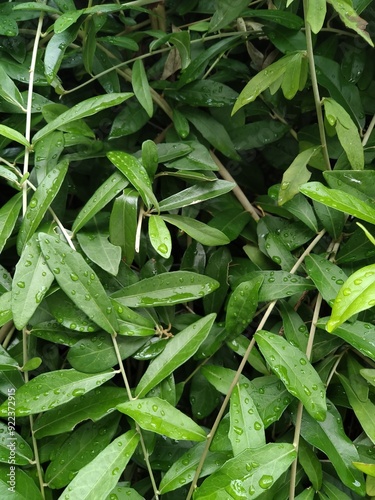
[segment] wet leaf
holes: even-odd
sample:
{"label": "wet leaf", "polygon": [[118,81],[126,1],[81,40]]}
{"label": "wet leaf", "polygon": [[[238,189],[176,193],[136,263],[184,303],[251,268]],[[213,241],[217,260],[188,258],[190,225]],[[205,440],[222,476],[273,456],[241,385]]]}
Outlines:
{"label": "wet leaf", "polygon": [[121,247],[124,260],[129,266],[134,261],[136,233],[138,214],[138,201],[139,197],[137,191],[132,188],[126,188],[123,193],[114,200],[110,218],[109,229],[110,239],[111,243]]}
{"label": "wet leaf", "polygon": [[135,393],[137,397],[141,397],[148,393],[151,389],[168,376],[177,368],[183,364],[195,354],[201,344],[205,339],[209,333],[216,316],[215,314],[211,314],[198,320],[177,334],[169,340],[164,350],[150,365],[137,385]]}
{"label": "wet leaf", "polygon": [[373,47],[374,45],[367,31],[365,30],[368,23],[365,20],[358,16],[357,12],[353,9],[352,5],[347,3],[345,0],[328,0],[333,7],[339,15],[344,24],[349,28],[354,30],[358,34],[371,46]]}
{"label": "wet leaf", "polygon": [[165,221],[177,227],[196,240],[203,245],[213,246],[224,245],[228,243],[229,239],[223,232],[219,230],[192,218],[178,215],[161,215],[161,218]]}
{"label": "wet leaf", "polygon": [[11,78],[6,73],[2,66],[0,66],[0,79],[2,83],[0,90],[0,96],[4,98],[8,102],[16,106],[25,112],[25,105],[23,97],[16,86]]}
{"label": "wet leaf", "polygon": [[375,283],[375,264],[364,267],[353,273],[345,282],[340,289],[333,304],[331,317],[326,326],[327,331],[332,332],[339,326],[356,313],[367,309],[375,305],[374,297]]}
{"label": "wet leaf", "polygon": [[134,93],[139,102],[145,110],[150,118],[152,117],[153,113],[153,103],[150,88],[145,70],[142,59],[136,59],[133,65],[132,70],[132,85]]}
{"label": "wet leaf", "polygon": [[248,449],[226,462],[222,467],[203,482],[196,491],[194,495],[194,500],[225,500],[232,498],[244,497],[250,495],[255,498],[273,486],[275,482],[289,467],[296,457],[296,453],[294,448],[291,444],[283,443],[270,443],[256,450]]}
{"label": "wet leaf", "polygon": [[95,457],[91,462],[81,469],[61,495],[61,499],[65,499],[68,494],[74,498],[87,499],[93,496],[100,498],[106,498],[118,482],[118,481],[135,450],[139,441],[139,434],[134,430],[130,430],[124,434],[120,435]]}
{"label": "wet leaf", "polygon": [[31,148],[29,141],[27,141],[25,137],[19,132],[6,125],[2,124],[0,124],[0,135],[5,137],[13,141],[15,141],[24,146],[27,148]]}
{"label": "wet leaf", "polygon": [[318,374],[310,363],[305,354],[295,347],[291,345],[284,339],[280,336],[261,330],[254,335],[260,350],[275,373],[282,381],[289,392],[300,400],[313,418],[320,421],[324,421],[327,409],[325,398],[325,387]]}
{"label": "wet leaf", "polygon": [[118,405],[117,409],[134,419],[142,429],[150,431],[178,440],[203,441],[206,439],[206,432],[190,418],[166,401],[156,397],[151,398],[137,399]]}
{"label": "wet leaf", "polygon": [[118,328],[117,320],[111,303],[97,275],[80,254],[70,248],[67,244],[44,233],[39,233],[39,242],[45,259],[56,280],[60,286],[67,295],[87,316],[106,331],[113,334]]}
{"label": "wet leaf", "polygon": [[323,256],[310,254],[306,259],[306,265],[309,276],[314,282],[317,288],[326,302],[330,305],[332,305],[340,289],[347,277],[342,269],[328,260]]}
{"label": "wet leaf", "polygon": [[310,24],[312,32],[316,34],[320,31],[324,23],[325,18],[326,14],[326,0],[318,0],[312,1],[307,4],[306,20]]}
{"label": "wet leaf", "polygon": [[16,498],[22,500],[43,500],[42,495],[33,478],[28,475],[25,471],[20,468],[13,465],[11,470],[9,464],[0,464],[0,495],[4,498],[9,497],[10,479],[9,472],[14,472],[17,478],[16,484],[11,494]]}
{"label": "wet leaf", "polygon": [[[15,394],[15,416],[23,416],[43,412],[61,405],[101,385],[111,378],[115,375],[114,371],[90,375],[83,374],[73,369],[67,370],[58,370],[42,374],[37,376],[19,388]],[[7,400],[0,407],[0,416],[7,416],[9,409]]]}
{"label": "wet leaf", "polygon": [[21,465],[28,465],[34,460],[33,452],[28,443],[16,432],[10,428],[10,430],[5,422],[0,422],[0,462],[8,463],[10,459],[10,450],[12,450],[11,456],[13,461],[12,464]]}
{"label": "wet leaf", "polygon": [[27,242],[35,232],[51,204],[57,195],[68,171],[69,162],[65,160],[58,164],[55,168],[50,171],[40,184],[30,200],[18,234],[17,247],[19,254],[24,249]]}
{"label": "wet leaf", "polygon": [[310,179],[311,173],[306,167],[310,160],[317,152],[317,148],[312,147],[300,153],[299,153],[292,163],[284,173],[283,176],[278,198],[278,204],[282,205],[293,198],[299,191],[299,187]]}
{"label": "wet leaf", "polygon": [[20,192],[15,195],[6,203],[0,208],[0,252],[2,251],[8,239],[11,235],[13,231],[15,225],[22,205],[22,193]]}
{"label": "wet leaf", "polygon": [[151,215],[148,220],[149,228],[149,237],[152,245],[157,252],[164,258],[169,258],[171,254],[172,246],[171,236],[169,231],[163,219],[159,216],[155,215]]}

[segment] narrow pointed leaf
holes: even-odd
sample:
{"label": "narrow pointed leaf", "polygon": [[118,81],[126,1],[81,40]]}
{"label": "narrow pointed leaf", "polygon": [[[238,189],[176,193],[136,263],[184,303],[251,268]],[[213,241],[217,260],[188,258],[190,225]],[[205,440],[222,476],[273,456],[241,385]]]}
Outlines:
{"label": "narrow pointed leaf", "polygon": [[[12,449],[12,463],[19,465],[29,465],[34,458],[32,449],[29,445],[18,433],[13,430],[9,429],[5,422],[0,422],[0,462],[8,463],[10,456],[10,449]],[[11,442],[11,448],[9,447]]]}
{"label": "narrow pointed leaf", "polygon": [[134,95],[131,93],[112,93],[90,98],[77,104],[67,111],[63,113],[49,123],[37,132],[33,138],[33,143],[35,143],[51,132],[66,124],[76,120],[90,116],[110,107],[117,106]]}
{"label": "narrow pointed leaf", "polygon": [[258,293],[264,278],[261,276],[257,276],[251,280],[240,283],[231,294],[227,305],[227,309],[225,321],[225,327],[229,335],[226,340],[230,340],[242,333],[251,322],[254,316],[258,306],[259,295]]}
{"label": "narrow pointed leaf", "polygon": [[67,173],[69,164],[68,160],[64,160],[57,165],[53,170],[51,170],[43,180],[33,195],[29,203],[19,231],[17,242],[17,248],[20,254],[21,253],[27,242],[35,232],[52,202],[58,193]]}
{"label": "narrow pointed leaf", "polygon": [[133,261],[135,253],[135,247],[138,212],[138,204],[139,196],[136,190],[132,188],[126,188],[123,193],[115,199],[111,213],[109,227],[110,239],[111,243],[121,247],[124,259],[127,264],[131,265]]}
{"label": "narrow pointed leaf", "polygon": [[89,500],[95,497],[103,499],[107,497],[118,482],[120,477],[134,452],[139,441],[139,434],[133,429],[118,437],[94,458],[91,462],[81,469],[63,492],[59,498],[62,500],[68,495],[72,498],[76,498],[82,500]]}
{"label": "narrow pointed leaf", "polygon": [[320,422],[314,419],[305,412],[302,419],[301,434],[305,440],[313,446],[324,452],[334,467],[341,481],[349,488],[362,497],[365,493],[365,487],[363,477],[361,473],[353,467],[352,463],[359,460],[359,456],[355,446],[352,442],[346,435],[344,431],[341,417],[339,413],[332,403],[329,403],[325,421]]}
{"label": "narrow pointed leaf", "polygon": [[375,303],[374,297],[375,289],[375,264],[364,267],[353,273],[345,282],[340,289],[333,304],[332,313],[326,327],[327,331],[331,332],[356,313],[371,308]]}
{"label": "narrow pointed leaf", "polygon": [[199,347],[208,335],[216,317],[216,314],[211,314],[193,323],[170,339],[162,353],[151,363],[141,379],[136,388],[135,393],[138,397],[142,397],[160,382],[170,375],[174,370],[183,364],[195,354]]}
{"label": "narrow pointed leaf", "polygon": [[316,34],[320,31],[324,23],[325,18],[326,14],[326,0],[311,0],[307,2],[307,6],[306,19],[310,26],[313,33]]}
{"label": "narrow pointed leaf", "polygon": [[[159,486],[159,490],[161,494],[181,488],[181,486],[190,482],[198,465],[205,447],[205,443],[198,443],[191,448],[178,459],[163,476]],[[200,476],[200,477],[204,477],[216,471],[221,466],[231,457],[231,453],[214,452],[208,451]]]}
{"label": "narrow pointed leaf", "polygon": [[2,251],[8,239],[11,235],[17,220],[22,204],[22,193],[20,192],[15,195],[6,203],[0,208],[0,252]]}
{"label": "narrow pointed leaf", "polygon": [[136,188],[143,200],[146,206],[150,209],[153,205],[158,211],[158,202],[152,190],[151,182],[146,170],[140,162],[133,156],[121,151],[110,151],[107,155],[110,161],[122,172],[132,185]]}
{"label": "narrow pointed leaf", "polygon": [[8,102],[16,106],[25,112],[25,105],[23,97],[16,86],[13,81],[7,74],[1,65],[0,67],[0,79],[1,83],[0,92],[0,96]]}
{"label": "narrow pointed leaf", "polygon": [[116,171],[98,188],[79,213],[74,222],[72,228],[72,230],[76,233],[96,214],[112,200],[123,189],[130,183],[120,172]]}
{"label": "narrow pointed leaf", "polygon": [[285,443],[270,443],[256,450],[247,449],[235,457],[227,461],[219,470],[203,481],[202,485],[198,488],[193,496],[194,500],[226,500],[234,498],[256,498],[267,490],[272,487],[274,483],[289,467],[296,457],[296,451],[292,444]]}
{"label": "narrow pointed leaf", "polygon": [[312,366],[304,353],[297,348],[289,344],[285,339],[280,336],[261,330],[254,335],[260,350],[275,373],[282,381],[289,392],[301,401],[311,416],[317,420],[324,421],[327,409],[325,397],[325,387],[318,374]]}
{"label": "narrow pointed leaf", "polygon": [[230,429],[228,435],[232,445],[234,456],[249,448],[254,449],[262,447],[266,444],[264,426],[255,404],[246,385],[249,384],[236,384],[231,395],[230,402]]}
{"label": "narrow pointed leaf", "polygon": [[168,211],[202,202],[206,200],[214,198],[230,191],[235,187],[234,183],[222,180],[217,180],[211,183],[205,183],[197,184],[182,191],[163,200],[159,204],[160,211]]}
{"label": "narrow pointed leaf", "polygon": [[192,218],[178,215],[160,215],[164,220],[177,227],[196,240],[203,245],[214,246],[223,245],[228,244],[230,240],[223,232],[219,230]]}
{"label": "narrow pointed leaf", "polygon": [[12,319],[11,302],[11,297],[12,295],[11,291],[7,291],[0,296],[0,326],[2,326],[6,323]]}
{"label": "narrow pointed leaf", "polygon": [[151,243],[154,248],[163,258],[167,259],[170,257],[172,248],[172,242],[170,233],[164,221],[160,216],[156,215],[151,215],[149,219],[149,232],[148,232]]}
{"label": "narrow pointed leaf", "polygon": [[117,320],[110,300],[96,274],[79,253],[73,250],[66,244],[44,233],[39,233],[39,242],[45,259],[56,280],[62,289],[81,310],[92,320],[106,331],[113,334],[118,328]]}
{"label": "narrow pointed leaf", "polygon": [[216,280],[194,273],[186,271],[174,271],[176,272],[163,273],[142,280],[126,287],[112,295],[119,303],[129,307],[150,307],[175,304],[186,302],[200,298],[215,290],[219,285]]}
{"label": "narrow pointed leaf", "polygon": [[307,165],[318,149],[314,147],[315,148],[310,148],[298,154],[291,164],[284,173],[283,176],[278,198],[278,204],[282,205],[293,198],[299,191],[299,187],[310,179],[312,173],[307,169]]}
{"label": "narrow pointed leaf", "polygon": [[19,365],[17,361],[13,358],[10,355],[1,345],[0,347],[0,370],[5,371],[10,371],[19,370]]}
{"label": "narrow pointed leaf", "polygon": [[[93,375],[81,373],[73,369],[67,370],[59,370],[42,374],[37,376],[30,381],[19,388],[15,394],[15,412],[16,416],[23,416],[43,412],[63,404],[101,385],[114,376],[116,372],[112,371]],[[0,416],[6,416],[9,410],[8,401],[5,401],[0,407]]]}
{"label": "narrow pointed leaf", "polygon": [[142,59],[136,59],[133,65],[132,70],[132,85],[134,93],[137,98],[139,102],[145,110],[150,118],[152,117],[153,113],[153,103],[150,88],[147,77],[144,67]]}
{"label": "narrow pointed leaf", "polygon": [[44,296],[49,289],[54,279],[54,275],[49,269],[39,247],[36,235],[34,235],[27,243],[16,266],[14,277],[12,295],[12,306],[13,318],[16,328],[20,330],[27,324],[42,300]]}
{"label": "narrow pointed leaf", "polygon": [[363,38],[369,45],[373,47],[374,45],[370,37],[369,33],[365,30],[367,23],[363,18],[359,17],[357,13],[354,9],[351,3],[349,3],[345,0],[327,0],[333,7],[339,15],[344,24],[349,28],[353,30]]}
{"label": "narrow pointed leaf", "polygon": [[318,182],[311,182],[301,186],[300,191],[307,196],[323,204],[340,211],[354,216],[365,221],[375,224],[375,209],[365,202],[356,197],[337,189],[330,189]]}
{"label": "narrow pointed leaf", "polygon": [[306,259],[306,263],[307,271],[310,277],[314,282],[317,288],[326,302],[330,305],[332,305],[340,289],[347,277],[343,270],[322,256],[314,254],[310,254]]}
{"label": "narrow pointed leaf", "polygon": [[30,144],[22,134],[16,130],[12,128],[2,124],[0,124],[0,135],[17,142],[27,148],[30,148]]}
{"label": "narrow pointed leaf", "polygon": [[14,490],[9,490],[10,486],[9,482],[10,480],[10,464],[0,464],[0,494],[2,498],[6,499],[10,497],[19,500],[43,500],[43,497],[33,478],[22,469],[23,468],[13,466],[16,479],[15,483]]}
{"label": "narrow pointed leaf", "polygon": [[137,399],[118,405],[117,409],[134,419],[142,429],[160,434],[176,440],[206,441],[206,432],[190,418],[166,401],[157,397]]}

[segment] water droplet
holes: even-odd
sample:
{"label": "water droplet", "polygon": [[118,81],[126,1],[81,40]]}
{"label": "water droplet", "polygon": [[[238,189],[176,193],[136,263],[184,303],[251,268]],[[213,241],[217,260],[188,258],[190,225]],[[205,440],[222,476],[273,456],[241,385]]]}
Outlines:
{"label": "water droplet", "polygon": [[273,483],[273,477],[269,475],[263,475],[259,480],[258,485],[263,489],[267,489],[271,487]]}
{"label": "water droplet", "polygon": [[23,289],[24,287],[25,289],[25,283],[23,281],[19,281],[18,283],[17,281],[17,285],[18,287]]}
{"label": "water droplet", "polygon": [[86,392],[84,388],[77,388],[72,391],[72,396],[77,397],[82,395]]}

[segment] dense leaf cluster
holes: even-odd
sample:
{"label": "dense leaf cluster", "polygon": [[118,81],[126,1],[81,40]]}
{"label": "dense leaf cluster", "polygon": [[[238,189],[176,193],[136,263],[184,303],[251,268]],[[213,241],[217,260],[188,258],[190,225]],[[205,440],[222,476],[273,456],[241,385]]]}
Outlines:
{"label": "dense leaf cluster", "polygon": [[112,499],[221,500],[247,498],[312,500],[375,497],[375,263],[375,178],[374,174],[375,118],[374,48],[375,10],[370,0],[229,0],[136,0],[129,2],[55,0],[46,2],[0,2],[0,342],[0,498]]}

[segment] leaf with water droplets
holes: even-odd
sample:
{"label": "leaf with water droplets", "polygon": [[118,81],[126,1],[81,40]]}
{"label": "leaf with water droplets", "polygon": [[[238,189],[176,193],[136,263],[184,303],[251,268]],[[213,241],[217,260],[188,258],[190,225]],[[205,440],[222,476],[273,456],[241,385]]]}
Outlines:
{"label": "leaf with water droplets", "polygon": [[67,160],[62,160],[55,168],[50,171],[39,185],[35,192],[30,200],[19,231],[17,241],[17,251],[21,254],[27,242],[35,232],[55,197],[58,193],[65,178],[68,169],[69,163]]}
{"label": "leaf with water droplets", "polygon": [[345,282],[340,289],[333,304],[331,316],[326,326],[327,331],[331,332],[356,313],[373,307],[375,304],[374,293],[375,295],[375,264],[364,267],[353,273]]}
{"label": "leaf with water droplets", "polygon": [[[3,499],[13,498],[23,500],[43,500],[40,490],[31,476],[19,467],[14,467],[14,470],[10,469],[11,465],[7,463],[3,464],[0,464],[0,494]],[[10,475],[14,471],[16,479],[15,483],[14,490],[10,490]]]}
{"label": "leaf with water droplets", "polygon": [[289,467],[296,457],[297,454],[293,445],[288,443],[270,443],[255,450],[247,449],[228,461],[217,471],[205,480],[203,482],[194,493],[193,500],[223,500],[245,498],[256,498],[272,487],[275,482]]}
{"label": "leaf with water droplets", "polygon": [[118,328],[117,319],[110,300],[106,293],[104,288],[95,272],[86,262],[81,254],[73,250],[65,243],[44,233],[39,233],[39,242],[45,259],[56,280],[62,289],[81,310],[93,321],[106,331],[113,334]]}
{"label": "leaf with water droplets", "polygon": [[6,349],[4,349],[0,344],[0,370],[5,371],[16,371],[20,369],[18,362],[13,358],[9,354]]}
{"label": "leaf with water droplets", "polygon": [[143,63],[142,59],[136,59],[133,65],[132,70],[132,85],[134,93],[139,102],[145,110],[150,118],[152,117],[153,113],[153,102],[151,92],[146,73]]}
{"label": "leaf with water droplets", "polygon": [[214,291],[220,284],[212,278],[188,271],[173,271],[166,273],[162,273],[142,280],[126,287],[111,295],[120,303],[128,307],[151,307],[176,304],[198,299]]}
{"label": "leaf with water droplets", "polygon": [[59,448],[51,455],[51,460],[46,470],[44,479],[50,489],[59,489],[65,487],[77,473],[81,469],[103,450],[108,446],[116,432],[121,415],[117,412],[106,416],[97,422],[90,421],[82,425],[72,432]]}
{"label": "leaf with water droplets", "polygon": [[143,201],[148,208],[154,206],[156,210],[159,210],[158,202],[153,192],[151,182],[146,169],[143,166],[135,157],[122,151],[110,151],[107,155],[108,159],[114,164],[137,190]]}
{"label": "leaf with water droplets", "polygon": [[328,409],[325,421],[319,421],[315,420],[305,412],[303,413],[301,429],[301,434],[304,439],[313,446],[325,453],[335,469],[341,481],[349,488],[361,496],[365,496],[365,488],[363,476],[360,472],[353,467],[352,463],[359,460],[358,452],[354,444],[345,434],[342,421],[340,414],[333,404],[328,402]]}
{"label": "leaf with water droplets", "polygon": [[151,363],[136,387],[135,393],[138,397],[142,397],[160,382],[191,358],[208,335],[216,317],[216,314],[211,314],[193,323],[170,339],[162,353]]}
{"label": "leaf with water droplets", "polygon": [[251,392],[247,386],[250,384],[245,383],[239,384],[237,383],[233,390],[230,400],[230,427],[228,435],[232,445],[234,456],[249,448],[254,449],[262,447],[266,444],[264,426],[254,401],[251,396]]}
{"label": "leaf with water droplets", "polygon": [[21,330],[28,322],[43,299],[50,287],[54,279],[53,274],[48,267],[40,249],[36,234],[33,235],[26,244],[25,248],[16,266],[13,282],[12,297],[12,304],[13,320],[17,329]]}
{"label": "leaf with water droplets", "polygon": [[11,291],[8,291],[3,293],[0,297],[0,326],[2,326],[6,323],[12,319],[11,304],[11,295],[12,295]]}
{"label": "leaf with water droplets", "polygon": [[81,210],[73,223],[72,230],[76,233],[96,214],[103,208],[121,191],[130,183],[120,172],[116,171],[109,178],[104,181],[94,193]]}
{"label": "leaf with water droplets", "polygon": [[193,238],[203,245],[214,246],[225,245],[230,242],[229,238],[221,231],[213,227],[211,227],[195,219],[189,217],[178,215],[162,215],[163,220],[177,227]]}
{"label": "leaf with water droplets", "polygon": [[13,141],[15,141],[24,146],[27,148],[31,148],[30,144],[21,133],[14,129],[3,124],[0,124],[0,135],[5,137]]}
{"label": "leaf with water droplets", "polygon": [[139,434],[134,430],[130,430],[118,437],[95,457],[92,461],[82,468],[62,493],[59,500],[99,498],[103,499],[107,497],[118,482],[120,477],[134,452],[139,442]]}
{"label": "leaf with water droplets", "polygon": [[[19,417],[43,412],[65,403],[101,385],[114,376],[116,372],[112,371],[92,375],[81,373],[73,369],[67,370],[59,370],[42,374],[37,376],[16,390],[15,397],[15,402],[14,407],[15,415]],[[0,416],[6,416],[12,407],[5,401],[0,407]]]}
{"label": "leaf with water droplets", "polygon": [[251,280],[240,283],[231,294],[228,301],[225,322],[225,327],[228,333],[227,339],[228,341],[234,338],[243,332],[251,322],[258,307],[258,293],[263,281],[263,276],[257,276]]}
{"label": "leaf with water droplets", "polygon": [[148,234],[152,245],[159,255],[166,259],[170,257],[172,246],[171,236],[169,231],[164,221],[160,216],[156,215],[151,215],[148,220],[149,225],[148,230]]}
{"label": "leaf with water droplets", "polygon": [[291,164],[285,171],[283,175],[278,197],[278,204],[281,205],[291,200],[299,191],[299,186],[309,181],[311,173],[307,168],[307,164],[320,148],[316,147],[312,147],[306,150],[305,150],[298,154]]}
{"label": "leaf with water droplets", "polygon": [[24,112],[26,112],[24,100],[22,95],[13,81],[8,75],[5,71],[1,65],[0,68],[0,79],[1,83],[0,90],[0,96],[6,101],[16,106]]}
{"label": "leaf with water droplets", "polygon": [[311,182],[300,186],[300,191],[307,196],[327,206],[348,214],[352,215],[362,220],[375,224],[375,209],[368,203],[356,197],[338,189],[331,189],[318,182]]}
{"label": "leaf with water droplets", "polygon": [[310,26],[313,33],[315,34],[319,33],[324,23],[325,18],[326,14],[326,0],[316,0],[307,3],[306,19]]}
{"label": "leaf with water droplets", "polygon": [[368,23],[363,18],[359,17],[356,11],[351,4],[344,0],[329,0],[329,2],[333,7],[339,15],[344,24],[349,28],[353,30],[358,34],[372,47],[374,47],[374,45],[369,34],[365,29]]}
{"label": "leaf with water droplets", "polygon": [[288,392],[299,399],[303,404],[311,416],[317,420],[324,421],[327,409],[325,394],[325,387],[318,374],[310,363],[305,354],[297,348],[288,343],[285,339],[278,335],[273,334],[264,330],[255,333],[255,337],[260,350],[271,368],[284,384]]}
{"label": "leaf with water droplets", "polygon": [[[159,490],[161,494],[173,491],[191,482],[206,445],[202,442],[196,444],[175,461],[165,474],[164,474],[159,486]],[[216,452],[208,451],[202,470],[199,477],[201,478],[213,473],[223,465],[231,456],[231,452]]]}
{"label": "leaf with water droplets", "polygon": [[137,191],[132,188],[126,188],[121,195],[117,197],[114,201],[110,217],[109,230],[110,240],[112,244],[117,245],[121,247],[124,261],[130,266],[134,260],[138,213],[138,205],[139,197]]}
{"label": "leaf with water droplets", "polygon": [[171,438],[177,440],[205,441],[206,437],[206,432],[189,417],[166,401],[157,397],[150,397],[152,398],[136,399],[117,405],[117,409],[134,419],[142,429],[157,433]]}
{"label": "leaf with water droplets", "polygon": [[6,203],[0,208],[0,252],[2,251],[8,239],[11,235],[17,220],[22,204],[22,193],[20,192],[15,195]]}
{"label": "leaf with water droplets", "polygon": [[323,256],[312,254],[307,256],[305,261],[307,270],[309,276],[314,282],[318,290],[321,294],[324,300],[331,306],[345,280],[348,278],[342,269],[328,260]]}
{"label": "leaf with water droplets", "polygon": [[81,422],[88,419],[96,422],[115,410],[115,406],[127,400],[127,395],[123,388],[103,385],[81,396],[76,397],[70,401],[38,416],[34,423],[34,431],[37,438],[40,439],[46,436],[52,436],[65,433],[71,431]]}
{"label": "leaf with water droplets", "polygon": [[77,104],[67,111],[63,113],[49,123],[37,132],[33,138],[33,143],[35,143],[51,132],[66,124],[76,120],[90,116],[110,107],[116,106],[133,96],[133,93],[114,93],[93,97],[85,100]]}
{"label": "leaf with water droplets", "polygon": [[22,465],[29,465],[33,459],[33,451],[29,445],[18,433],[13,430],[10,435],[11,426],[9,429],[7,423],[0,421],[0,462],[8,463],[11,454],[12,462],[13,464]]}

